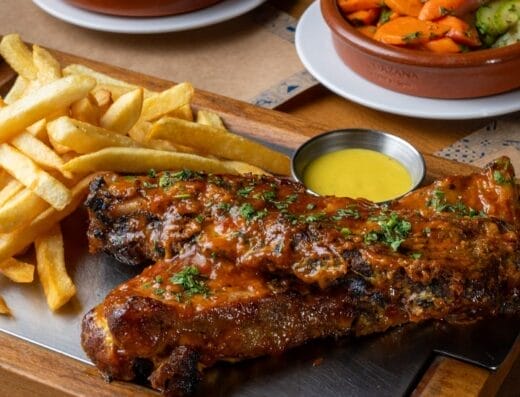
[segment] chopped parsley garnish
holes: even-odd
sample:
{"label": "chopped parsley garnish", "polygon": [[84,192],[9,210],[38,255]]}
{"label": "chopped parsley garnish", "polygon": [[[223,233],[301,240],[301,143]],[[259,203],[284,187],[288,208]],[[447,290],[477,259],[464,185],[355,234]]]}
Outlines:
{"label": "chopped parsley garnish", "polygon": [[369,243],[372,242],[379,241],[390,246],[393,251],[397,251],[400,246],[408,236],[411,230],[411,223],[398,217],[397,213],[393,212],[389,215],[383,214],[377,217],[371,219],[376,221],[380,227],[380,231],[374,231],[370,232],[365,235],[365,242]]}
{"label": "chopped parsley garnish", "polygon": [[190,170],[185,169],[180,171],[173,173],[166,171],[160,176],[159,181],[159,186],[162,188],[168,188],[172,186],[179,181],[186,181],[195,178],[201,178],[200,174]]}
{"label": "chopped parsley garnish", "polygon": [[404,42],[409,43],[407,42],[411,42],[417,39],[421,36],[421,32],[420,31],[416,31],[403,36],[402,38]]}
{"label": "chopped parsley garnish", "polygon": [[307,204],[306,208],[308,209],[306,210],[312,210],[317,207],[316,206],[316,205],[312,203],[308,203],[310,204]]}
{"label": "chopped parsley garnish", "polygon": [[336,215],[332,216],[332,220],[338,221],[344,218],[348,218],[359,219],[360,217],[359,211],[355,208],[351,207],[344,209],[338,209],[336,213]]}
{"label": "chopped parsley garnish", "polygon": [[392,13],[392,9],[391,11],[390,9],[385,7],[384,9],[383,7],[379,18],[378,25],[381,25],[389,21]]}
{"label": "chopped parsley garnish", "polygon": [[409,255],[414,259],[416,259],[416,260],[421,258],[422,257],[422,253],[418,252],[415,252]]}
{"label": "chopped parsley garnish", "polygon": [[143,183],[142,183],[144,188],[148,189],[157,188],[158,186],[157,184],[148,182],[149,181],[143,181]]}
{"label": "chopped parsley garnish", "polygon": [[222,202],[217,205],[217,209],[221,211],[226,213],[230,211],[231,207],[231,204],[226,202]]}
{"label": "chopped parsley garnish", "polygon": [[206,286],[204,278],[200,274],[198,268],[191,266],[187,266],[186,268],[172,276],[169,280],[172,284],[179,285],[183,288],[184,292],[187,296],[191,296],[199,294],[207,297],[210,292],[208,287]]}
{"label": "chopped parsley garnish", "polygon": [[450,15],[452,12],[452,10],[443,6],[440,6],[439,8],[439,12],[441,16],[443,16]]}
{"label": "chopped parsley garnish", "polygon": [[163,288],[158,288],[154,289],[153,293],[158,296],[161,296],[165,294],[166,290]]}
{"label": "chopped parsley garnish", "polygon": [[256,213],[256,212],[253,206],[249,203],[244,203],[240,208],[240,215],[249,221],[253,219]]}
{"label": "chopped parsley garnish", "polygon": [[349,228],[345,227],[340,230],[340,231],[342,235],[342,236],[346,237],[352,234],[351,230]]}
{"label": "chopped parsley garnish", "polygon": [[505,177],[500,171],[496,170],[493,173],[493,178],[497,184],[502,185],[506,184],[510,182],[510,180]]}
{"label": "chopped parsley garnish", "polygon": [[321,212],[320,213],[310,214],[304,217],[304,221],[307,223],[311,223],[320,221],[325,219],[326,218],[326,214]]}
{"label": "chopped parsley garnish", "polygon": [[195,219],[198,223],[202,223],[204,221],[205,217],[204,215],[200,214],[196,216]]}
{"label": "chopped parsley garnish", "polygon": [[155,282],[160,284],[161,283],[163,282],[163,279],[161,275],[157,275],[154,279]]}
{"label": "chopped parsley garnish", "polygon": [[460,216],[465,216],[474,217],[479,216],[484,217],[487,215],[481,211],[480,212],[472,208],[467,206],[460,200],[453,204],[448,203],[444,192],[436,188],[432,193],[432,197],[427,201],[427,206],[431,207],[437,212],[451,212],[456,214]]}
{"label": "chopped parsley garnish", "polygon": [[249,203],[243,203],[239,210],[240,215],[248,221],[251,221],[256,219],[260,219],[266,216],[267,214],[267,210],[265,209],[258,211],[255,210],[253,206]]}
{"label": "chopped parsley garnish", "polygon": [[422,230],[423,234],[427,235],[431,233],[431,229],[430,227],[426,227]]}
{"label": "chopped parsley garnish", "polygon": [[262,193],[262,198],[266,201],[272,201],[276,198],[277,194],[276,191],[272,191],[266,191]]}
{"label": "chopped parsley garnish", "polygon": [[154,178],[155,178],[157,174],[156,173],[156,172],[153,168],[149,170],[147,174],[149,177]]}
{"label": "chopped parsley garnish", "polygon": [[237,193],[238,195],[243,197],[247,197],[249,194],[254,188],[254,186],[247,186],[238,190]]}

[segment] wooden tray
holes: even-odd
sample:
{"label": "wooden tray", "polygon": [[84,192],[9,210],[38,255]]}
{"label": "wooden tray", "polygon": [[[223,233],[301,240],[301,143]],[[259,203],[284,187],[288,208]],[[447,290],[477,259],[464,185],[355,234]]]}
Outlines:
{"label": "wooden tray", "polygon": [[[51,396],[85,395],[107,396],[158,395],[154,392],[136,385],[117,382],[109,384],[104,382],[95,368],[70,358],[0,332],[0,374],[2,381],[2,391],[10,395]],[[320,124],[297,118],[279,112],[258,108],[248,104],[207,92],[197,90],[193,104],[195,109],[202,108],[214,110],[222,116],[226,124],[232,131],[269,143],[283,151],[290,152],[311,136],[323,132],[327,129]],[[484,390],[495,392],[520,353],[520,343],[517,342],[506,361],[495,375],[491,376],[487,370],[473,368],[463,363],[452,364],[450,359],[436,359],[415,391],[415,395],[427,395],[434,390],[435,394],[440,395],[440,388],[447,377],[459,378],[453,390],[475,395]],[[170,86],[171,82],[114,67],[56,51],[52,52],[64,66],[71,63],[80,63],[110,75],[145,87],[152,90],[162,90]],[[429,155],[425,155],[428,170],[427,181],[449,174],[466,174],[475,170],[473,167]],[[6,64],[0,64],[0,93],[5,93],[16,76]]]}

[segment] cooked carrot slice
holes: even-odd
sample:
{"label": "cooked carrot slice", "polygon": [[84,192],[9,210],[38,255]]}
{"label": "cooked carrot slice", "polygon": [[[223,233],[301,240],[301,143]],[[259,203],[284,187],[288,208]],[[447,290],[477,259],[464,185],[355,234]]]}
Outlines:
{"label": "cooked carrot slice", "polygon": [[418,18],[422,20],[433,20],[448,15],[462,16],[478,8],[485,0],[428,0],[423,6],[419,14]]}
{"label": "cooked carrot slice", "polygon": [[423,2],[420,0],[385,0],[385,4],[392,10],[401,15],[405,15],[417,17],[419,14],[423,6]]}
{"label": "cooked carrot slice", "polygon": [[476,26],[472,26],[463,20],[459,18],[452,16],[446,16],[435,21],[442,25],[450,26],[450,30],[446,34],[446,36],[452,38],[455,42],[471,47],[477,47],[481,46],[481,42],[479,38],[478,33],[475,27]]}
{"label": "cooked carrot slice", "polygon": [[357,30],[363,34],[368,37],[373,38],[374,35],[376,30],[376,27],[372,25],[368,25],[366,26],[360,26],[356,28]]}
{"label": "cooked carrot slice", "polygon": [[351,13],[346,16],[349,21],[356,26],[365,25],[370,25],[376,21],[379,17],[380,12],[380,8],[373,8],[375,9],[362,10]]}
{"label": "cooked carrot slice", "polygon": [[383,4],[383,0],[338,0],[338,5],[341,10],[346,14],[348,14],[357,11],[364,10],[381,7]]}
{"label": "cooked carrot slice", "polygon": [[422,21],[412,17],[407,16],[403,17],[399,17],[380,26],[377,30],[373,39],[389,44],[402,45],[423,43],[442,36],[451,28],[449,26],[443,25],[428,21]]}
{"label": "cooked carrot slice", "polygon": [[443,37],[443,38],[432,40],[427,42],[423,44],[423,48],[433,52],[440,53],[457,53],[461,52],[461,47],[455,41],[448,37]]}

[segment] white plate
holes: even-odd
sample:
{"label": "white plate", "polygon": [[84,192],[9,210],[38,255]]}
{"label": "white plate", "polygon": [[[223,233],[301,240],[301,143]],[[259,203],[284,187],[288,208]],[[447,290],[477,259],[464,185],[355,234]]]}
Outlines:
{"label": "white plate", "polygon": [[146,34],[180,31],[198,28],[218,23],[241,15],[262,4],[266,0],[227,0],[207,8],[201,10],[179,15],[160,17],[139,18],[110,16],[87,11],[73,6],[62,0],[32,0],[35,4],[46,12],[59,19],[82,27],[96,30],[119,33]]}
{"label": "white plate", "polygon": [[301,61],[311,74],[325,86],[337,94],[343,97],[368,107],[400,115],[434,119],[468,119],[481,118],[505,114],[520,110],[520,89],[508,93],[473,99],[467,99],[445,100],[424,98],[401,94],[378,86],[366,80],[345,66],[333,48],[331,33],[322,16],[319,6],[319,1],[315,1],[305,12],[298,23],[296,31],[296,48]]}

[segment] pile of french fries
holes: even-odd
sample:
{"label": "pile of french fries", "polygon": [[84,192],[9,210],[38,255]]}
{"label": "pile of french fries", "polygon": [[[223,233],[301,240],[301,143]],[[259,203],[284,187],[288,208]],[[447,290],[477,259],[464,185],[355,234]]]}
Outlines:
{"label": "pile of french fries", "polygon": [[[195,116],[191,104],[195,89],[188,83],[177,84],[162,92],[153,92],[97,72],[82,65],[73,64],[63,68],[48,51],[36,45],[29,49],[15,33],[3,37],[0,43],[0,54],[18,75],[11,89],[0,102],[0,272],[14,282],[32,283],[36,268],[49,308],[55,312],[75,295],[76,288],[66,269],[60,221],[73,212],[83,201],[95,172],[112,171],[127,173],[145,173],[152,169],[159,171],[185,168],[212,173],[255,174],[273,173],[283,175],[289,174],[289,159],[283,155],[228,131],[218,114],[200,109]],[[16,259],[34,243],[36,265]],[[0,297],[0,313],[9,314],[10,310],[4,300]]]}

